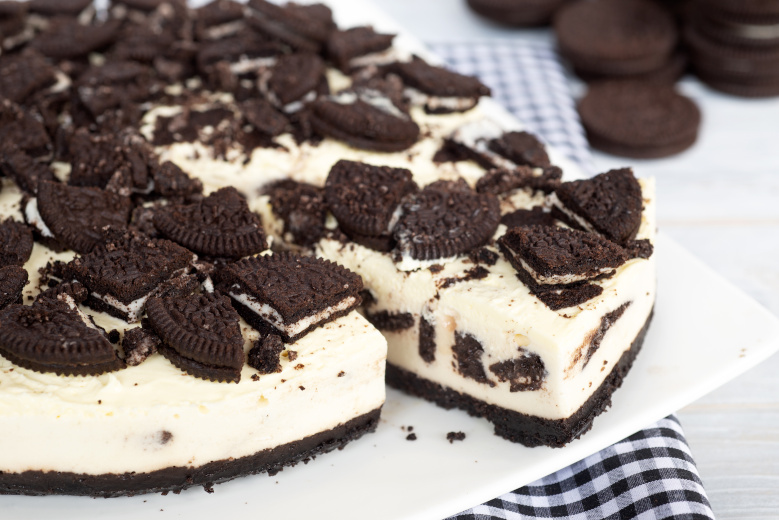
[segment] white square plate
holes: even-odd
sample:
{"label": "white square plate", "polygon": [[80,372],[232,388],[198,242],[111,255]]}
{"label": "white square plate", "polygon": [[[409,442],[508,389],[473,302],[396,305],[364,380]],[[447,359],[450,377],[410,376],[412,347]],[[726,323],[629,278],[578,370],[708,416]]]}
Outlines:
{"label": "white square plate", "polygon": [[[276,518],[359,519],[440,519],[517,488],[590,455],[686,405],[766,359],[779,349],[779,320],[661,233],[656,246],[659,285],[655,316],[641,352],[623,387],[614,394],[612,408],[596,419],[592,431],[562,449],[526,448],[494,436],[490,424],[460,411],[445,411],[427,402],[390,390],[377,432],[351,444],[343,450],[321,456],[309,464],[289,468],[275,476],[258,475],[215,486],[213,495],[194,488],[177,495],[147,495],[127,498],[95,499],[76,497],[0,497],[2,519],[56,518],[62,520],[181,518],[192,520]],[[380,30],[400,32],[397,43],[424,52],[415,41],[368,3],[352,0],[330,1],[341,27],[370,23]],[[447,431],[464,431],[466,440],[450,444],[446,439]],[[405,440],[408,433],[400,427],[412,425],[418,438],[415,442]]]}

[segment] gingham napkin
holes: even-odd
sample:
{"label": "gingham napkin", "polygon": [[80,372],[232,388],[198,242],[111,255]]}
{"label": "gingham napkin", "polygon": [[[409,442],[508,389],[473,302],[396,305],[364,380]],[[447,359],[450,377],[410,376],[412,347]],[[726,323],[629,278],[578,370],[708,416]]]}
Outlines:
{"label": "gingham napkin", "polygon": [[[671,415],[624,440],[540,480],[454,516],[449,520],[469,520],[563,518],[576,520],[633,519],[650,520],[654,519],[707,520],[714,516],[678,419]],[[479,76],[492,90],[492,96],[519,119],[533,133],[576,163],[588,174],[594,174],[590,152],[569,89],[569,85],[553,48],[546,44],[499,40],[432,44],[430,48],[452,68],[462,73]]]}

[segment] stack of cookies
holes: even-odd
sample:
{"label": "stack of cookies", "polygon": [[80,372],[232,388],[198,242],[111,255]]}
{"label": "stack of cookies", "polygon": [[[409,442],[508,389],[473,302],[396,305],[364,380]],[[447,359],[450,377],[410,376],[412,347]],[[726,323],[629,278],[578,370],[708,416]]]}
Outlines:
{"label": "stack of cookies", "polygon": [[699,78],[713,88],[735,95],[751,97],[765,97],[779,95],[779,0],[696,0],[689,5],[689,22],[685,30],[685,40],[689,49],[692,66]]}

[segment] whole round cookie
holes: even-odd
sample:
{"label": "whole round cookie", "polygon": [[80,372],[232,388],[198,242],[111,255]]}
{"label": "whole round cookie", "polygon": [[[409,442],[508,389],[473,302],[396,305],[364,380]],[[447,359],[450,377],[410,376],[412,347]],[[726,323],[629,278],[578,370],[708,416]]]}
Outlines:
{"label": "whole round cookie", "polygon": [[468,6],[477,13],[499,24],[524,27],[547,25],[558,8],[568,0],[467,0]]}
{"label": "whole round cookie", "polygon": [[690,147],[696,140],[701,118],[700,110],[692,100],[678,93],[672,86],[632,81],[612,80],[591,85],[588,91],[578,104],[578,111],[592,146],[611,154],[636,158],[658,158],[673,155]]}
{"label": "whole round cookie", "polygon": [[731,46],[760,47],[779,47],[779,19],[773,19],[748,21],[740,20],[726,12],[710,8],[709,3],[702,0],[698,0],[690,7],[688,15],[690,24],[703,35],[709,38]]}
{"label": "whole round cookie", "polygon": [[733,19],[741,21],[753,22],[770,21],[775,21],[779,22],[779,3],[775,0],[707,0],[707,8],[719,11]]}
{"label": "whole round cookie", "polygon": [[625,75],[646,73],[659,68],[667,62],[678,41],[678,32],[673,15],[651,0],[600,0],[580,1],[562,7],[555,15],[554,26],[560,51],[579,70],[594,74],[615,75]]}

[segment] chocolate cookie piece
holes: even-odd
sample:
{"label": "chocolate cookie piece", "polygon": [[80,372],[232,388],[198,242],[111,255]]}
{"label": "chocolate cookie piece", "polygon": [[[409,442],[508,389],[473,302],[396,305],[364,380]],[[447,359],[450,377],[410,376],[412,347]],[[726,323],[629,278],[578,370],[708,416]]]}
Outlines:
{"label": "chocolate cookie piece", "polygon": [[490,95],[490,89],[475,77],[463,75],[444,68],[431,65],[415,55],[411,62],[396,62],[386,67],[387,71],[398,75],[406,86],[406,94],[413,104],[424,106],[426,113],[446,113],[466,111],[474,107],[481,96],[486,96]]}
{"label": "chocolate cookie piece", "polygon": [[[37,199],[32,199],[25,209],[25,215],[29,224],[38,224],[34,214],[37,213],[45,226],[37,228],[44,238],[55,239],[64,247],[83,254],[89,253],[98,244],[104,241],[103,229],[107,227],[120,230],[126,228],[129,221],[132,205],[129,198],[97,188],[72,186],[46,181],[39,182]],[[36,211],[32,212],[30,206],[34,202]]]}
{"label": "chocolate cookie piece", "polygon": [[[212,71],[212,67],[220,63],[237,64],[243,61],[249,61],[241,66],[242,72],[256,72],[262,68],[269,66],[273,63],[275,58],[283,53],[284,49],[279,43],[271,42],[250,30],[239,31],[236,35],[218,40],[200,43],[196,59],[198,68],[204,75]],[[255,64],[251,64],[251,60],[257,60]]]}
{"label": "chocolate cookie piece", "polygon": [[9,218],[0,223],[0,268],[13,265],[19,266],[23,266],[30,257],[33,246],[33,238],[32,233],[28,226],[20,222],[15,221]]}
{"label": "chocolate cookie piece", "polygon": [[0,269],[0,311],[13,303],[22,303],[22,292],[24,287],[28,282],[28,274],[26,270],[19,265],[11,264],[5,264]]}
{"label": "chocolate cookie piece", "polygon": [[[202,110],[186,110],[172,117],[157,117],[152,144],[156,146],[163,146],[181,142],[193,142],[197,140],[207,142],[214,132],[219,133],[228,128],[232,128],[235,115],[233,111],[222,105],[218,104]],[[204,132],[206,127],[211,127],[211,132]]]}
{"label": "chocolate cookie piece", "polygon": [[289,126],[289,121],[283,114],[276,110],[270,102],[262,98],[252,98],[241,103],[241,112],[248,123],[257,131],[269,137],[275,137],[287,131]]}
{"label": "chocolate cookie piece", "polygon": [[750,23],[770,21],[779,23],[779,6],[775,1],[755,0],[711,0],[707,2],[706,7],[716,11],[734,21],[741,21]]}
{"label": "chocolate cookie piece", "polygon": [[317,95],[317,90],[324,80],[325,66],[323,60],[316,55],[309,53],[296,53],[279,57],[275,64],[270,70],[267,77],[261,75],[260,88],[272,103],[285,112],[296,112],[315,99]]}
{"label": "chocolate cookie piece", "polygon": [[231,297],[234,305],[247,322],[261,332],[279,334],[286,343],[293,343],[313,330],[355,309],[361,302],[359,294],[363,287],[361,278],[356,274],[332,262],[313,257],[303,257],[288,253],[275,254],[246,258],[226,266],[217,272],[215,281],[218,289]]}
{"label": "chocolate cookie piece", "polygon": [[491,140],[488,145],[489,149],[498,154],[508,159],[513,163],[519,166],[528,165],[526,166],[545,168],[552,167],[543,143],[534,135],[523,131],[505,132],[500,138]]}
{"label": "chocolate cookie piece", "polygon": [[234,187],[225,187],[193,204],[167,206],[154,213],[154,225],[163,236],[199,254],[220,258],[239,258],[261,252],[267,248],[265,236],[259,216],[251,212],[244,197]]}
{"label": "chocolate cookie piece", "polygon": [[401,206],[399,219],[392,232],[398,243],[399,256],[425,261],[449,258],[466,252],[485,243],[491,238],[497,227],[500,219],[499,204],[497,198],[491,194],[480,194],[461,184],[449,181],[439,181],[428,186],[405,201]]}
{"label": "chocolate cookie piece", "polygon": [[30,112],[22,108],[8,99],[1,99],[0,104],[0,143],[10,144],[34,157],[44,156],[50,154],[52,149],[52,144],[49,136],[41,121]]}
{"label": "chocolate cookie piece", "polygon": [[113,0],[119,4],[123,4],[129,8],[147,12],[154,11],[164,3],[175,4],[182,4],[182,0]]}
{"label": "chocolate cookie piece", "polygon": [[529,189],[535,191],[541,191],[545,193],[550,193],[559,186],[562,175],[562,170],[554,166],[543,168],[532,168],[528,166],[519,166],[513,169],[491,169],[477,181],[475,188],[478,193],[492,193],[496,195],[502,195],[518,189]]}
{"label": "chocolate cookie piece", "polygon": [[235,34],[236,31],[241,29],[244,25],[243,21],[245,6],[234,0],[215,0],[194,10],[195,20],[195,34],[199,40],[214,40]]}
{"label": "chocolate cookie piece", "polygon": [[489,366],[490,371],[497,376],[500,382],[509,382],[509,388],[510,392],[533,391],[541,389],[547,373],[543,362],[538,354],[527,352],[524,348],[519,348],[520,355],[519,357],[496,363]]}
{"label": "chocolate cookie piece", "polygon": [[336,30],[331,33],[327,41],[327,56],[342,72],[348,72],[354,67],[353,60],[358,57],[381,52],[390,49],[395,35],[378,33],[371,26],[362,26],[343,30]]}
{"label": "chocolate cookie piece", "polygon": [[0,313],[0,354],[16,365],[38,372],[51,372],[61,375],[95,375],[121,369],[125,366],[108,340],[78,308],[73,300],[67,295],[61,295],[56,299],[40,299],[31,306],[12,305]]}
{"label": "chocolate cookie piece", "polygon": [[125,331],[122,343],[122,348],[124,355],[124,361],[129,366],[137,366],[147,359],[151,355],[156,353],[161,341],[157,335],[150,331],[141,327],[137,327]]}
{"label": "chocolate cookie piece", "polygon": [[152,89],[151,68],[138,63],[129,61],[112,61],[100,66],[94,66],[87,70],[79,79],[76,86],[76,91],[79,99],[96,119],[107,110],[133,103],[139,103],[146,100],[150,97]]}
{"label": "chocolate cookie piece", "polygon": [[149,239],[141,235],[125,234],[98,246],[90,253],[76,258],[64,267],[67,278],[76,280],[86,287],[90,294],[85,304],[95,310],[105,312],[131,323],[140,320],[146,302],[150,297],[178,291],[183,296],[189,294],[199,284],[191,273],[196,256],[185,248],[167,240]]}
{"label": "chocolate cookie piece", "polygon": [[359,93],[346,92],[333,96],[317,99],[311,106],[310,122],[315,130],[324,135],[343,141],[356,148],[386,152],[395,152],[404,150],[412,146],[419,139],[420,128],[411,118],[396,107],[389,98],[377,91]]}
{"label": "chocolate cookie piece", "polygon": [[673,15],[651,0],[594,0],[573,2],[561,8],[555,15],[554,26],[560,51],[577,69],[596,74],[619,75],[641,74],[660,68],[670,57],[678,41],[678,32]]}
{"label": "chocolate cookie piece", "polygon": [[285,239],[295,244],[308,247],[313,245],[325,234],[325,223],[328,209],[323,188],[286,179],[271,184],[263,188],[263,193],[269,195],[273,213],[283,220],[284,224],[283,232]]}
{"label": "chocolate cookie piece", "polygon": [[21,103],[37,92],[55,83],[56,79],[56,73],[54,68],[46,62],[45,58],[37,51],[31,48],[23,50],[20,54],[3,55],[0,59],[0,96],[10,100],[15,103]]}
{"label": "chocolate cookie piece", "polygon": [[296,51],[319,53],[331,32],[336,29],[332,17],[332,13],[328,7],[322,4],[301,5],[290,3],[281,6],[262,0],[251,0],[247,3],[251,9],[251,15],[246,19],[254,28],[268,37],[282,42]]}
{"label": "chocolate cookie piece", "polygon": [[248,354],[247,363],[261,374],[267,374],[281,372],[280,355],[285,348],[283,343],[281,337],[275,334],[270,334],[260,338],[255,342]]}
{"label": "chocolate cookie piece", "polygon": [[654,84],[631,81],[608,81],[591,85],[585,96],[579,101],[578,110],[589,141],[592,146],[611,154],[637,158],[658,158],[677,154],[692,146],[696,141],[702,115],[694,101],[680,94],[670,85]]}
{"label": "chocolate cookie piece", "polygon": [[203,379],[219,382],[239,382],[244,359],[243,338],[241,334],[238,315],[232,307],[228,298],[217,293],[204,293],[181,298],[150,298],[147,304],[147,312],[150,326],[163,342],[158,348],[160,353],[170,360],[174,365],[191,375]]}
{"label": "chocolate cookie piece", "polygon": [[76,16],[88,7],[92,5],[93,0],[29,0],[29,8],[30,12],[37,13],[47,16],[60,15]]}
{"label": "chocolate cookie piece", "polygon": [[331,211],[337,220],[341,229],[358,243],[362,243],[361,238],[366,237],[380,238],[385,236],[389,243],[392,231],[391,227],[393,216],[404,197],[417,191],[418,187],[413,180],[411,172],[406,169],[372,165],[340,159],[331,169],[325,184],[325,197]]}
{"label": "chocolate cookie piece", "polygon": [[106,48],[115,41],[121,24],[120,20],[109,20],[101,24],[84,25],[74,18],[55,18],[46,30],[29,43],[31,47],[39,51],[44,55],[59,60],[73,60],[85,57],[90,53]]}
{"label": "chocolate cookie piece", "polygon": [[499,247],[508,260],[520,274],[527,273],[537,285],[566,285],[593,279],[610,274],[627,261],[627,255],[624,249],[610,241],[591,233],[565,228],[545,226],[514,227],[498,240]]}
{"label": "chocolate cookie piece", "polygon": [[[91,134],[84,128],[79,128],[70,139],[69,148],[71,156],[71,171],[68,182],[72,186],[87,186],[105,188],[111,178],[116,175],[124,178],[123,182],[130,190],[134,188],[138,191],[147,191],[150,182],[147,158],[142,150],[133,149],[121,137],[114,134]],[[138,144],[143,147],[143,142]]]}
{"label": "chocolate cookie piece", "polygon": [[452,347],[453,357],[453,364],[462,376],[493,387],[496,386],[494,382],[490,381],[484,369],[484,365],[482,359],[484,349],[480,342],[471,334],[455,331],[455,342]]}
{"label": "chocolate cookie piece", "polygon": [[54,181],[56,180],[52,171],[48,165],[44,163],[36,161],[29,155],[22,150],[14,147],[7,147],[0,151],[0,173],[12,179],[22,191],[28,194],[33,195],[37,194],[38,184],[41,181]]}
{"label": "chocolate cookie piece", "polygon": [[635,237],[640,226],[643,203],[641,188],[630,167],[617,170],[613,170],[589,179],[563,183],[557,189],[552,199],[553,206],[562,211],[568,223],[578,228],[597,233],[614,242],[625,245]]}
{"label": "chocolate cookie piece", "polygon": [[551,20],[554,13],[567,0],[467,0],[468,6],[477,13],[494,22],[504,25],[523,27],[529,27],[547,25]]}
{"label": "chocolate cookie piece", "polygon": [[[70,282],[62,282],[47,289],[42,291],[35,297],[35,301],[46,299],[55,300],[61,295],[68,295],[75,303],[80,304],[84,302],[89,296],[89,291],[79,281],[74,281]],[[53,280],[49,280],[49,284],[53,283]]]}
{"label": "chocolate cookie piece", "polygon": [[202,193],[203,189],[202,182],[198,179],[191,177],[179,167],[175,164],[169,161],[165,161],[158,167],[152,169],[153,193],[157,194],[165,198],[175,200],[188,200],[196,198]]}
{"label": "chocolate cookie piece", "polygon": [[523,226],[531,226],[535,225],[552,226],[556,226],[556,220],[550,212],[546,212],[542,207],[538,206],[531,209],[519,209],[506,214],[501,217],[500,223],[503,224],[508,228]]}

